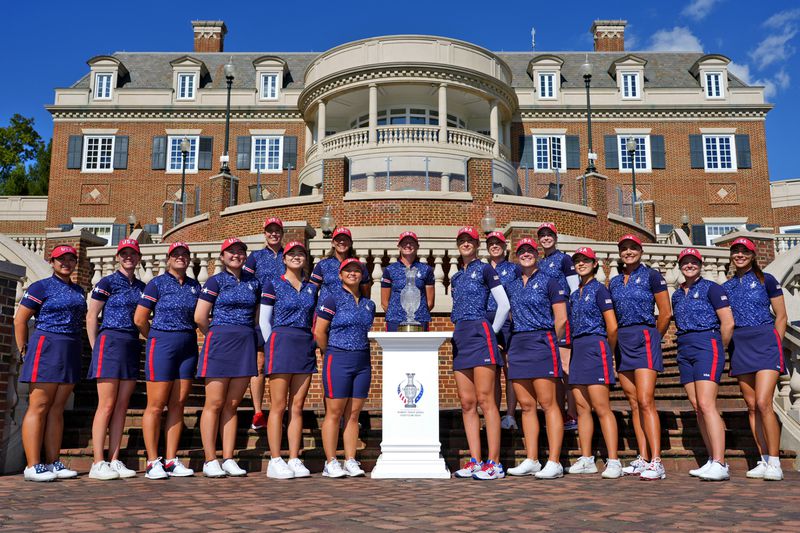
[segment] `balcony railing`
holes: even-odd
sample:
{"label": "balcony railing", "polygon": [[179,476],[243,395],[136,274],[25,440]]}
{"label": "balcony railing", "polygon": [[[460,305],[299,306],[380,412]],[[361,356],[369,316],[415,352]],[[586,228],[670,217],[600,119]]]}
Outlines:
{"label": "balcony railing", "polygon": [[46,235],[42,234],[41,235],[23,234],[8,234],[6,235],[24,247],[40,256],[44,256],[44,254],[46,243]]}
{"label": "balcony railing", "polygon": [[786,234],[783,233],[779,234],[775,234],[775,248],[776,254],[782,254],[787,252],[795,247],[800,245],[800,234]]}

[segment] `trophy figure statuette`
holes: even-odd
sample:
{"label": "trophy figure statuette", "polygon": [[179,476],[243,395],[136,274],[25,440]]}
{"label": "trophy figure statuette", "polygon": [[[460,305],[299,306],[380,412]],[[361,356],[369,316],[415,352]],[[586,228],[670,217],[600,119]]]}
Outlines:
{"label": "trophy figure statuette", "polygon": [[405,285],[400,294],[400,300],[401,306],[406,314],[406,320],[399,325],[398,330],[402,332],[415,332],[423,330],[422,324],[415,320],[415,314],[421,303],[421,294],[419,289],[416,285],[417,267],[406,268],[405,275],[406,280]]}
{"label": "trophy figure statuette", "polygon": [[404,408],[416,408],[416,397],[419,390],[414,381],[415,373],[406,373],[407,379],[407,384],[403,388],[403,393],[406,399]]}

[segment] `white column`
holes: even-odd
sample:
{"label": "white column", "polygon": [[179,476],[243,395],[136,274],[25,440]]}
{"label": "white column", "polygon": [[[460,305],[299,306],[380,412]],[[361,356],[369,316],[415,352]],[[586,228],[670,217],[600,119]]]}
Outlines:
{"label": "white column", "polygon": [[367,192],[374,192],[375,190],[375,176],[373,172],[369,172],[367,175],[366,180],[367,178],[367,183],[366,188]]}
{"label": "white column", "polygon": [[313,133],[310,124],[307,122],[305,122],[305,150],[309,149],[313,143]]}
{"label": "white column", "polygon": [[500,152],[499,148],[500,144],[499,135],[499,113],[497,100],[492,100],[490,103],[490,136],[495,141],[493,149],[493,156],[498,158]]}
{"label": "white column", "polygon": [[377,84],[370,84],[369,87],[369,144],[373,146],[377,144],[377,114],[378,110],[377,97]]}
{"label": "white column", "polygon": [[450,179],[449,174],[443,173],[441,176],[441,187],[440,185],[441,192],[449,192],[450,188]]}
{"label": "white column", "polygon": [[[326,105],[324,101],[320,100],[317,111],[317,142],[321,143],[325,136],[326,124]],[[319,151],[321,152],[321,146]]]}
{"label": "white column", "polygon": [[438,96],[439,127],[439,143],[446,144],[447,142],[447,84],[443,83],[439,85]]}

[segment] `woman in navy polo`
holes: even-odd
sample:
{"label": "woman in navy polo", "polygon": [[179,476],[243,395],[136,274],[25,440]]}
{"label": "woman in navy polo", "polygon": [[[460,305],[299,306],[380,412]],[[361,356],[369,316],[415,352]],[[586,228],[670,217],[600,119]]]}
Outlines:
{"label": "woman in navy polo", "polygon": [[[190,392],[198,358],[196,326],[194,319],[194,311],[201,288],[196,280],[186,275],[190,264],[190,250],[185,242],[175,242],[169,245],[167,257],[167,271],[155,277],[147,284],[134,314],[134,322],[142,335],[147,339],[145,345],[145,375],[147,382],[147,405],[141,422],[147,455],[146,479],[159,479],[193,476],[193,470],[183,465],[177,454],[180,436],[183,426],[183,409]],[[164,407],[168,408],[166,420],[166,462],[162,463],[158,450],[162,414]],[[150,321],[151,311],[153,314],[152,327]]]}
{"label": "woman in navy polo", "polygon": [[[460,269],[450,280],[453,301],[451,320],[455,326],[452,342],[453,346],[453,367],[471,459],[459,470],[454,473],[455,477],[491,480],[505,477],[505,473],[499,461],[500,445],[500,418],[495,396],[497,366],[503,366],[503,358],[497,343],[496,333],[501,329],[507,318],[509,309],[508,297],[494,268],[478,259],[478,252],[480,244],[478,232],[473,226],[460,228],[457,235]],[[481,461],[480,421],[477,409],[479,405],[484,415],[488,447],[488,459],[485,463]],[[488,299],[490,292],[498,304],[494,322],[490,325],[486,318]]]}
{"label": "woman in navy polo", "polygon": [[[494,268],[504,288],[513,280],[519,277],[520,271],[518,264],[508,262],[507,242],[505,236],[502,232],[493,231],[486,236],[486,246],[489,256],[489,264]],[[502,369],[506,377],[506,396],[507,410],[506,415],[501,418],[501,429],[518,429],[515,419],[517,401],[511,381],[508,377],[507,359]],[[512,323],[510,315],[504,323],[501,329],[497,334],[498,346],[501,352],[505,355],[509,344],[512,328]],[[487,308],[487,319],[491,324],[496,316],[497,304],[490,293]],[[498,373],[496,386],[495,399],[499,409],[501,402],[501,394],[500,373]]]}
{"label": "woman in navy polo", "polygon": [[[283,222],[279,217],[268,217],[264,223],[265,247],[261,250],[257,250],[250,253],[244,266],[244,270],[256,276],[264,288],[266,281],[274,281],[282,275],[284,270],[282,243],[284,233]],[[251,398],[253,403],[254,413],[250,429],[257,430],[266,428],[266,419],[262,410],[265,387],[264,365],[265,361],[264,339],[261,330],[257,327],[256,332],[258,338],[257,353],[257,375],[251,378],[250,385]]]}
{"label": "woman in navy polo", "polygon": [[[256,347],[257,343],[255,328],[258,322],[257,312],[261,296],[261,285],[255,275],[243,270],[247,255],[247,246],[237,238],[228,238],[221,245],[220,260],[224,269],[208,279],[201,292],[194,314],[194,319],[205,338],[198,361],[197,377],[205,380],[205,401],[200,422],[200,428],[205,457],[203,473],[206,477],[244,476],[247,472],[239,466],[233,458],[237,428],[237,410],[252,377],[257,373]],[[216,443],[218,432],[222,442],[223,452],[223,462],[221,467],[217,457]]]}
{"label": "woman in navy polo", "polygon": [[[631,415],[640,456],[622,470],[624,474],[640,475],[642,479],[649,480],[664,479],[666,474],[660,458],[660,423],[655,404],[655,387],[658,372],[663,371],[661,340],[669,325],[671,318],[670,300],[665,280],[659,272],[641,263],[643,251],[641,240],[636,235],[622,235],[618,243],[619,253],[622,264],[622,272],[611,280],[609,288],[619,324],[616,354],[620,383],[631,407]],[[654,313],[654,305],[658,310],[658,320]]]}
{"label": "woman in navy polo", "polygon": [[[364,472],[355,458],[359,427],[358,418],[368,394],[371,378],[370,346],[367,335],[374,321],[375,303],[361,295],[364,266],[355,258],[348,258],[341,262],[339,277],[341,283],[317,308],[317,318],[315,328],[315,338],[323,354],[323,381],[326,411],[322,429],[323,445],[326,457],[326,463],[322,475],[326,477],[363,476]],[[336,457],[340,421],[344,417],[345,421],[343,439],[345,455],[344,470]]]}
{"label": "woman in navy polo", "polygon": [[[86,321],[88,338],[93,350],[89,378],[97,380],[98,403],[92,427],[92,437],[94,445],[94,461],[89,474],[90,478],[102,480],[134,477],[136,472],[126,467],[119,457],[121,441],[128,404],[138,378],[142,349],[139,332],[133,321],[134,312],[146,285],[134,275],[141,258],[138,241],[132,239],[123,239],[118,244],[116,257],[119,264],[118,270],[100,280],[92,291]],[[109,463],[104,460],[104,444],[107,432],[109,441]],[[98,330],[98,320],[102,312],[102,323]]]}
{"label": "woman in navy polo", "polygon": [[[27,462],[23,478],[30,481],[48,481],[77,477],[77,472],[66,467],[59,459],[63,430],[63,413],[66,402],[79,378],[81,365],[82,331],[87,308],[83,289],[70,279],[77,265],[78,253],[72,246],[56,246],[50,254],[53,275],[33,283],[24,294],[14,320],[15,341],[23,361],[19,381],[29,383],[29,400],[22,426],[22,439]],[[28,320],[35,317],[35,330],[28,339]],[[40,460],[43,446],[46,464]]]}
{"label": "woman in navy polo", "polygon": [[595,279],[599,266],[595,253],[590,247],[579,247],[571,258],[580,279],[580,285],[570,296],[569,303],[570,321],[572,325],[572,351],[570,363],[570,386],[576,402],[578,418],[578,431],[581,456],[567,471],[571,474],[589,474],[598,472],[592,452],[592,438],[594,430],[592,408],[597,413],[608,453],[608,459],[602,478],[615,479],[622,476],[622,467],[618,457],[618,433],[616,420],[610,405],[610,386],[615,383],[613,356],[617,338],[617,322],[610,293],[605,286]]}
{"label": "woman in navy polo", "polygon": [[[319,287],[319,301],[324,302],[330,294],[336,293],[341,284],[339,274],[340,265],[344,260],[357,257],[353,244],[351,231],[344,227],[338,227],[333,232],[331,249],[325,258],[318,262],[313,269],[310,280]],[[370,287],[372,281],[365,265],[363,265],[360,294],[368,299],[370,295]]]}
{"label": "woman in navy polo", "polygon": [[767,480],[782,480],[783,476],[779,458],[780,426],[771,404],[779,375],[786,371],[783,356],[782,342],[787,328],[787,315],[782,290],[779,283],[772,275],[762,272],[755,257],[756,247],[748,238],[737,238],[731,245],[731,261],[735,268],[735,275],[723,285],[731,305],[735,326],[732,338],[733,350],[730,367],[730,375],[737,377],[745,401],[748,407],[751,428],[761,454],[761,461],[747,473],[747,478],[761,478]]}
{"label": "woman in navy polo", "polygon": [[421,297],[419,306],[415,313],[414,319],[423,325],[423,329],[427,332],[431,319],[430,310],[434,305],[435,298],[433,269],[425,263],[421,262],[418,256],[419,244],[417,236],[414,232],[409,231],[401,233],[398,240],[399,260],[391,264],[384,270],[381,281],[381,304],[385,311],[386,331],[397,332],[400,324],[406,321],[406,314],[401,305],[400,295],[406,284],[406,270],[416,268],[415,286],[419,289]]}
{"label": "woman in navy polo", "polygon": [[[267,471],[267,477],[282,479],[298,477],[307,477],[311,474],[299,458],[302,443],[303,407],[310,386],[312,374],[316,372],[316,347],[311,330],[316,298],[317,288],[307,280],[306,269],[308,263],[306,247],[300,241],[292,241],[287,244],[283,251],[285,273],[274,281],[267,280],[263,286],[259,320],[260,328],[266,340],[266,362],[265,371],[270,379],[270,409],[267,424],[268,439],[271,457]],[[288,464],[281,456],[282,424],[287,405],[290,409],[287,431],[289,447],[289,457]]]}
{"label": "woman in navy polo", "polygon": [[[567,320],[566,301],[567,296],[556,280],[537,268],[538,254],[536,240],[524,238],[517,243],[515,250],[522,274],[506,287],[514,319],[512,341],[508,351],[509,376],[513,383],[518,401],[522,408],[522,418],[527,458],[518,466],[508,470],[511,475],[534,475],[540,479],[551,479],[563,477],[563,470],[559,461],[563,434],[562,409],[557,400],[557,381],[564,376],[557,341],[563,337]],[[547,464],[542,468],[538,460],[538,444],[539,430],[537,403],[541,406],[545,414],[549,453]]]}
{"label": "woman in navy polo", "polygon": [[734,325],[734,321],[727,295],[721,286],[702,277],[702,256],[696,248],[686,248],[680,252],[678,259],[679,267],[686,281],[672,294],[673,312],[677,330],[677,360],[680,372],[680,378],[696,414],[699,428],[709,454],[708,462],[699,469],[690,470],[690,475],[706,480],[720,481],[729,479],[729,470],[724,458],[725,442],[725,426],[716,405],[718,386],[725,363],[725,351],[730,341]]}

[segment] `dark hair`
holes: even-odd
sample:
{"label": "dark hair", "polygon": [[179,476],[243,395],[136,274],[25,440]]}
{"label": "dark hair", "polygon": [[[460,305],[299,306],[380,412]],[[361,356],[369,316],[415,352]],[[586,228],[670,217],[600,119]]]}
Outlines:
{"label": "dark hair", "polygon": [[757,278],[762,285],[763,285],[765,281],[764,278],[764,274],[755,256],[754,256],[751,263],[751,267]]}
{"label": "dark hair", "polygon": [[[353,258],[356,257],[356,252],[353,246],[352,239],[347,251],[345,259]],[[329,251],[325,257],[328,258],[335,257],[335,247],[332,245]]]}

